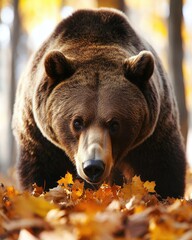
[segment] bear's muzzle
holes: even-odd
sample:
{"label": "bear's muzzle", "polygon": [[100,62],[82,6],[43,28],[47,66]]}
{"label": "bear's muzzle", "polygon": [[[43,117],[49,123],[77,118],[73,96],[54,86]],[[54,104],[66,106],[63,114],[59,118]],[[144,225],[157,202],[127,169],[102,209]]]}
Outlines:
{"label": "bear's muzzle", "polygon": [[75,156],[77,171],[80,177],[86,181],[91,184],[98,184],[103,182],[110,174],[113,164],[112,149],[110,136],[107,130],[96,126],[92,126],[84,132],[82,132],[79,139],[78,150]]}

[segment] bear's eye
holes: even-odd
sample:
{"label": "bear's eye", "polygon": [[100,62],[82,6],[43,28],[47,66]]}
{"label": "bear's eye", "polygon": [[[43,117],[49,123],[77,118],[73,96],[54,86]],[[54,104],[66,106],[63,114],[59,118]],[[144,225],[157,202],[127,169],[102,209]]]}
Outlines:
{"label": "bear's eye", "polygon": [[79,117],[73,120],[73,127],[75,131],[81,131],[82,130],[84,126],[83,119]]}
{"label": "bear's eye", "polygon": [[119,129],[119,124],[116,120],[112,120],[111,122],[110,120],[109,126],[109,130],[112,135],[117,133]]}

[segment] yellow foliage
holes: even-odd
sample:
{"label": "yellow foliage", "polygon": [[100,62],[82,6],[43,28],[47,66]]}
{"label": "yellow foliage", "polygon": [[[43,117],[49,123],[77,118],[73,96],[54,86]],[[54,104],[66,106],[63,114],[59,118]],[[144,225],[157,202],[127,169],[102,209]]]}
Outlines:
{"label": "yellow foliage", "polygon": [[[184,236],[190,236],[185,239],[191,239],[192,233],[192,205],[189,200],[169,198],[160,202],[155,194],[155,182],[142,182],[139,176],[134,176],[131,182],[121,187],[114,185],[103,184],[96,190],[84,189],[84,183],[73,179],[71,174],[68,173],[58,181],[58,186],[45,193],[42,188],[34,184],[33,196],[29,193],[20,193],[12,187],[4,187],[3,183],[0,186],[0,238],[5,236],[8,239],[12,239],[13,231],[15,235],[13,239],[18,239],[22,240],[27,238],[50,239],[91,239],[95,240],[100,239],[139,239],[166,240],[179,239]],[[22,231],[27,228],[27,232]]]}
{"label": "yellow foliage", "polygon": [[20,0],[19,5],[19,10],[21,14],[22,20],[21,22],[25,30],[29,32],[44,21],[46,19],[57,19],[58,21],[59,12],[62,2],[61,0],[32,0],[34,1],[28,0]]}
{"label": "yellow foliage", "polygon": [[169,216],[163,216],[163,218],[157,220],[153,219],[150,222],[149,228],[150,234],[150,239],[153,240],[172,240],[179,239],[179,238],[185,231],[186,230],[184,225],[180,224],[176,224]]}
{"label": "yellow foliage", "polygon": [[163,36],[161,37],[167,38],[168,34],[168,30],[166,25],[165,20],[158,16],[159,15],[152,14],[151,17],[151,23],[153,27],[154,32],[157,32],[161,34]]}

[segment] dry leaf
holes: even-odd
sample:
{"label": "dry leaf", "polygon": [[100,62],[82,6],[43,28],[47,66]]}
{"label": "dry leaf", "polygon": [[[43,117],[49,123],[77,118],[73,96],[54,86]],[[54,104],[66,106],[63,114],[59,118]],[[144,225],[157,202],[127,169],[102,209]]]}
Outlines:
{"label": "dry leaf", "polygon": [[84,191],[84,182],[80,182],[79,180],[75,180],[75,181],[72,187],[72,199],[75,200],[76,200],[82,196]]}
{"label": "dry leaf", "polygon": [[34,185],[33,183],[33,188],[32,195],[36,197],[39,197],[42,193],[43,195],[44,191],[43,187],[39,187],[36,183]]}
{"label": "dry leaf", "polygon": [[65,177],[62,178],[58,181],[56,182],[61,186],[62,186],[66,188],[70,187],[71,184],[74,184],[72,175],[68,172],[67,173],[65,176]]}
{"label": "dry leaf", "polygon": [[155,192],[155,187],[156,185],[154,181],[151,182],[147,181],[143,184],[143,185],[148,192],[151,193],[155,193],[156,191]]}

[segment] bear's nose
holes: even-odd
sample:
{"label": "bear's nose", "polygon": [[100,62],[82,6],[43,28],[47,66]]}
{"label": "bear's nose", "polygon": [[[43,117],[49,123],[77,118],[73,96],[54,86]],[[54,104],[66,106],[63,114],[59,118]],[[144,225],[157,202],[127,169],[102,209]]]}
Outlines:
{"label": "bear's nose", "polygon": [[92,183],[97,183],[100,179],[100,178],[102,175],[105,169],[105,165],[103,161],[101,160],[88,160],[83,163],[83,170],[85,174],[89,179]]}

